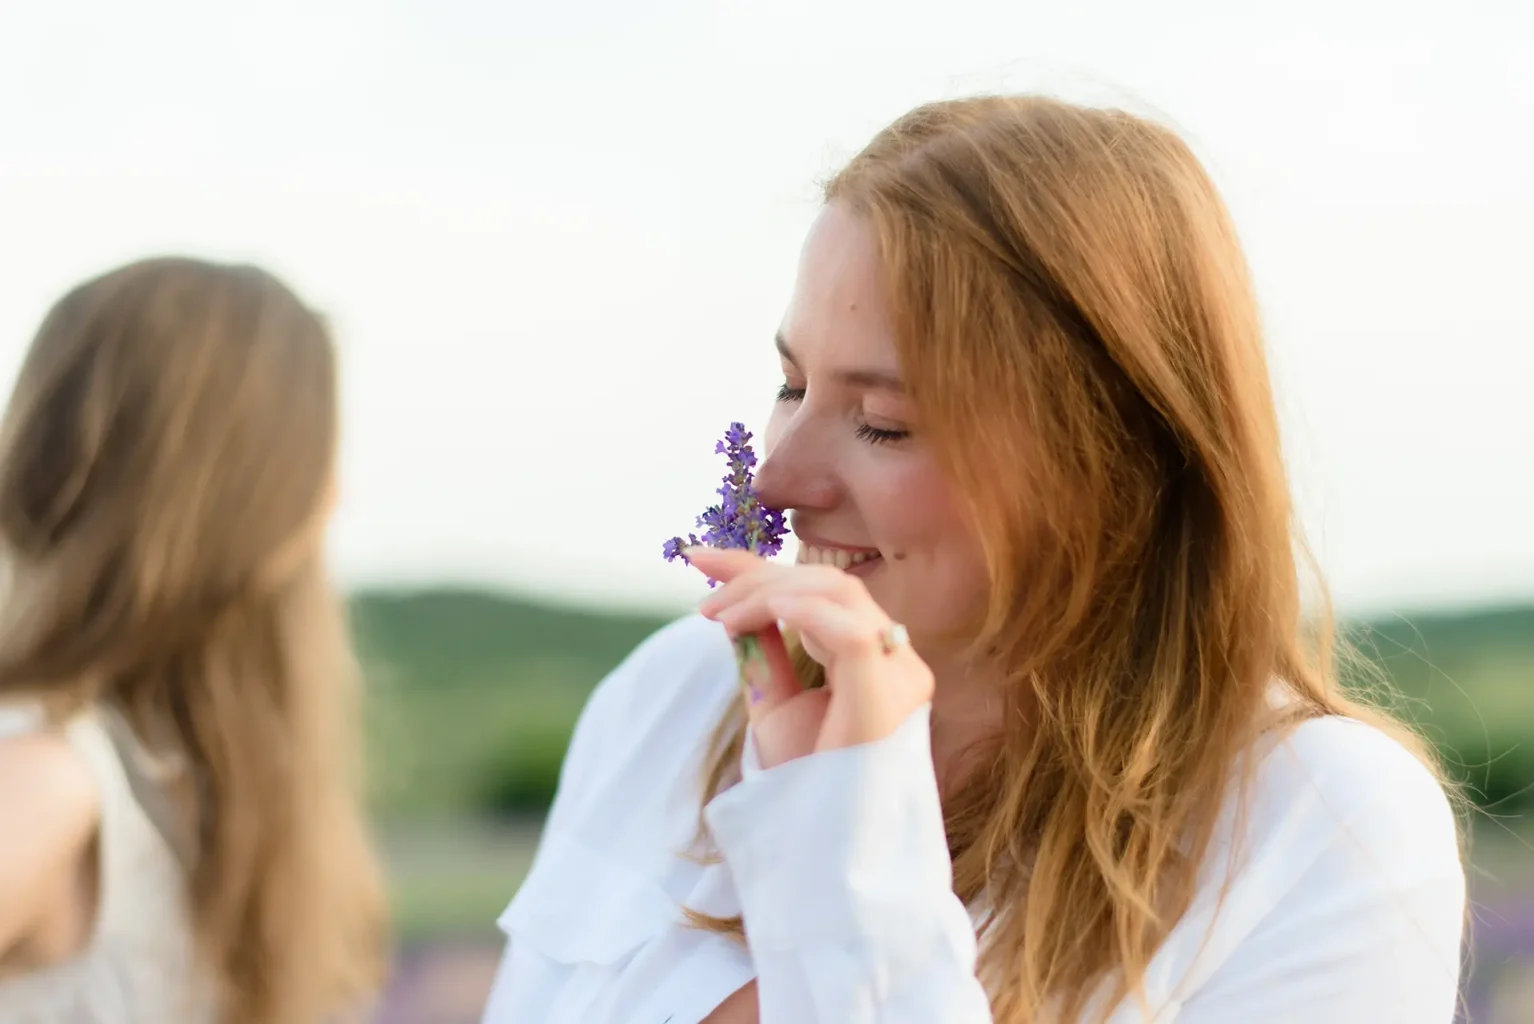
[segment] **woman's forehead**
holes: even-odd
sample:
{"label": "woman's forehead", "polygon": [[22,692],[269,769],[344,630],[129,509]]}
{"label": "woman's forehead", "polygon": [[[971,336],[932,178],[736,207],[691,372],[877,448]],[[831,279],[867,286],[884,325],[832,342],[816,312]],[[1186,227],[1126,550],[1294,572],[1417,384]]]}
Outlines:
{"label": "woman's forehead", "polygon": [[780,345],[802,370],[811,361],[855,364],[863,368],[894,371],[894,346],[889,326],[888,305],[876,237],[867,223],[834,203],[825,207],[812,226],[804,244],[794,290],[779,333]]}

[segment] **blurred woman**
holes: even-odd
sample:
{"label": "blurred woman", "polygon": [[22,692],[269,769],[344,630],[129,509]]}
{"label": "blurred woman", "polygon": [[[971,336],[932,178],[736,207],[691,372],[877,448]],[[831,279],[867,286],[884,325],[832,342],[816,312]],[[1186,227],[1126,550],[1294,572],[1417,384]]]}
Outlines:
{"label": "blurred woman", "polygon": [[[692,564],[717,581],[701,612],[646,641],[594,694],[579,723],[537,860],[501,921],[509,940],[487,1022],[855,1024],[1130,1024],[1450,1023],[1455,1009],[1465,891],[1455,815],[1422,743],[1346,696],[1334,674],[1324,603],[1304,608],[1289,494],[1255,300],[1231,221],[1203,168],[1173,132],[1128,114],[1023,96],[936,103],[897,119],[830,181],[775,342],[783,373],[757,480],[763,503],[790,512],[800,563],[778,566],[741,551],[692,550]],[[758,635],[768,655],[741,696],[729,636]]]}
{"label": "blurred woman", "polygon": [[6,579],[0,614],[0,696],[9,724],[0,753],[0,1022],[302,1024],[343,1018],[364,1006],[380,982],[387,959],[381,885],[357,800],[356,676],[341,608],[326,580],[322,540],[334,500],[338,426],[336,357],[325,324],[284,285],[262,269],[156,258],[125,267],[76,287],[50,311],[24,362],[0,434],[0,554]]}

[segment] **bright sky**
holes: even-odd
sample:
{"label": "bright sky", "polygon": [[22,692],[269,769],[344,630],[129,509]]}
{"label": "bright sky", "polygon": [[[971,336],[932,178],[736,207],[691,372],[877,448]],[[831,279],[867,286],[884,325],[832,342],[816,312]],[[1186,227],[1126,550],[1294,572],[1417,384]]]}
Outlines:
{"label": "bright sky", "polygon": [[1235,212],[1259,280],[1296,484],[1310,531],[1343,606],[1359,610],[1534,597],[1534,134],[1534,5],[1515,0],[1448,5],[1410,0],[1270,5],[1113,2],[779,0],[771,4],[698,0],[587,0],[583,5],[452,0],[273,0],[238,11],[190,0],[56,0],[4,6],[0,22],[0,370],[9,378],[46,306],[76,280],[140,255],[167,251],[255,259],[283,274],[337,322],[346,361],[345,495],[333,550],[348,583],[470,580],[626,604],[696,594],[690,572],[659,561],[660,541],[688,525],[716,483],[712,439],[731,418],[762,424],[777,380],[770,343],[814,207],[815,185],[883,123],[922,100],[979,91],[1035,89],[1152,112],[1178,125],[1207,160]]}

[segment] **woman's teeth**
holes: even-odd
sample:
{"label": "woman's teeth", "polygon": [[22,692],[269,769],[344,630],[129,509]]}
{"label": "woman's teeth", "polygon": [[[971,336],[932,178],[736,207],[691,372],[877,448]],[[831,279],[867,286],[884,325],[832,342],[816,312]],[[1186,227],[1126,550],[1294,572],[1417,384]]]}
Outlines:
{"label": "woman's teeth", "polygon": [[877,552],[863,551],[855,552],[837,548],[820,548],[801,543],[798,558],[801,563],[833,565],[844,570],[861,563],[879,557]]}

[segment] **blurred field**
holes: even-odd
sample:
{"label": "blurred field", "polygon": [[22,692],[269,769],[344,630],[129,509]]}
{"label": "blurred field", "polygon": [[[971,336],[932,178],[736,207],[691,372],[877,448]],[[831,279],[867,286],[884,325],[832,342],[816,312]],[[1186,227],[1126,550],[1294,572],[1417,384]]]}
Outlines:
{"label": "blurred field", "polygon": [[[473,1021],[488,985],[500,939],[494,922],[526,871],[573,723],[592,687],[638,642],[666,621],[662,615],[604,613],[559,608],[483,593],[444,590],[405,594],[363,594],[355,600],[353,615],[370,687],[371,795],[392,877],[394,908],[402,952],[390,1020]],[[1389,674],[1397,706],[1438,746],[1466,794],[1478,805],[1472,842],[1475,968],[1467,990],[1468,1021],[1479,1024],[1534,1020],[1534,782],[1534,608],[1512,608],[1457,615],[1415,615],[1348,624],[1349,640]]]}
{"label": "blurred field", "polygon": [[539,815],[548,804],[574,720],[593,686],[641,640],[667,621],[664,616],[608,614],[552,608],[529,602],[468,591],[435,591],[408,595],[362,595],[354,603],[352,612],[368,682],[374,805],[385,821],[464,815]]}
{"label": "blurred field", "polygon": [[393,890],[392,894],[398,937],[406,945],[449,939],[464,941],[495,940],[499,934],[494,921],[528,870],[540,834],[538,820],[497,822],[492,820],[462,819],[398,826],[384,832],[382,845],[387,857]]}

